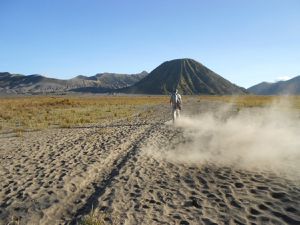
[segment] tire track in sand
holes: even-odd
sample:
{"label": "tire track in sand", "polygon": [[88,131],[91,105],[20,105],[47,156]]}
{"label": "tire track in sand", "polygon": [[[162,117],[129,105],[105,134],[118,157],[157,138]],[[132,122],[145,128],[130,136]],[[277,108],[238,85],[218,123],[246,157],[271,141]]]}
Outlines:
{"label": "tire track in sand", "polygon": [[86,201],[86,203],[82,207],[78,209],[74,216],[74,218],[70,223],[71,225],[75,225],[80,218],[84,215],[88,214],[93,208],[98,206],[99,204],[98,200],[101,196],[106,190],[107,187],[110,186],[115,177],[117,177],[124,166],[132,159],[136,156],[143,140],[143,139],[147,139],[147,137],[154,131],[152,130],[159,129],[160,124],[162,123],[156,123],[152,125],[151,125],[144,131],[133,141],[132,141],[130,145],[126,150],[124,155],[114,160],[113,165],[109,174],[99,183],[95,183],[93,184],[94,188],[94,191]]}

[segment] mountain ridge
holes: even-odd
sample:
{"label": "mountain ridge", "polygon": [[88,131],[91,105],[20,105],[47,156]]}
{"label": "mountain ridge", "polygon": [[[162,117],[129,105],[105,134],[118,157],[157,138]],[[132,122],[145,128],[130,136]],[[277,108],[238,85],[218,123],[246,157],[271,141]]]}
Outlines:
{"label": "mountain ridge", "polygon": [[266,82],[262,82],[252,86],[247,89],[250,92],[254,94],[261,95],[286,95],[290,94],[299,95],[300,93],[300,75],[285,81],[279,81],[274,83]]}
{"label": "mountain ridge", "polygon": [[148,74],[145,70],[143,72],[135,74],[128,74],[106,73],[99,73],[93,76],[87,77],[89,76],[79,75],[70,79],[59,79],[46,77],[42,75],[36,74],[28,75],[16,74],[12,74],[8,72],[4,72],[0,73],[0,92],[9,93],[17,93],[21,94],[26,93],[38,93],[59,92],[76,91],[81,88],[91,87],[96,88],[100,90],[107,90],[121,88],[129,86],[135,83],[144,77]]}

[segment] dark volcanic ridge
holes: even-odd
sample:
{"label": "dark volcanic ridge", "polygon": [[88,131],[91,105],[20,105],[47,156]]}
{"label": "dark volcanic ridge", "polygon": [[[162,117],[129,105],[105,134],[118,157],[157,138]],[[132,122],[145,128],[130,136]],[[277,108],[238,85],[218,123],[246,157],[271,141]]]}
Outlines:
{"label": "dark volcanic ridge", "polygon": [[163,63],[155,69],[147,76],[132,86],[121,90],[121,92],[129,93],[148,94],[168,94],[176,88],[183,94],[207,94],[209,95],[244,94],[248,93],[247,90],[234,84],[217,74],[200,63],[192,59],[174,59],[176,60],[167,61]]}
{"label": "dark volcanic ridge", "polygon": [[267,82],[263,82],[253,86],[247,89],[249,92],[259,95],[288,95],[286,94],[295,95],[299,95],[300,93],[300,76],[298,76],[286,81],[280,81],[273,83]]}
{"label": "dark volcanic ridge", "polygon": [[149,74],[144,71],[138,74],[127,74],[105,73],[100,73],[89,77],[81,75],[74,78],[68,80],[64,80],[52,78],[48,78],[41,75],[31,75],[11,74],[7,72],[0,73],[0,93],[17,93],[21,94],[28,93],[51,93],[72,91],[83,92],[104,92],[109,91],[114,89],[118,89],[130,86],[137,82]]}

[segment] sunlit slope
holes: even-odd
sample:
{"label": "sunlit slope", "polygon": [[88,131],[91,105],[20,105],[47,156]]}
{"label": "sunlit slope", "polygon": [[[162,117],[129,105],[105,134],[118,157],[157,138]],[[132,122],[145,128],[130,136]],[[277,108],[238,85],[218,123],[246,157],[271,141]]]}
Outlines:
{"label": "sunlit slope", "polygon": [[128,88],[123,89],[122,91],[127,93],[150,94],[167,94],[176,88],[178,89],[180,93],[187,94],[215,94],[219,95],[226,94],[244,94],[248,92],[245,89],[238,86],[225,79],[200,63],[192,59],[174,59],[176,60],[167,61],[163,63],[155,69],[147,76],[143,79],[134,85]]}

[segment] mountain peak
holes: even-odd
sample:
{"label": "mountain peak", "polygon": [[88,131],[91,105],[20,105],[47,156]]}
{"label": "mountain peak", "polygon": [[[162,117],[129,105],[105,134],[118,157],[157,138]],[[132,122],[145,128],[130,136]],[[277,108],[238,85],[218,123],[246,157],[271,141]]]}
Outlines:
{"label": "mountain peak", "polygon": [[189,58],[180,58],[178,59],[174,59],[166,61],[163,63],[161,64],[179,64],[184,65],[186,63],[196,64],[204,66],[202,65],[204,64],[200,64],[202,63],[196,61],[196,60]]}
{"label": "mountain peak", "polygon": [[167,94],[171,92],[176,88],[183,94],[243,94],[248,92],[246,90],[237,86],[210,70],[202,64],[192,59],[188,58],[183,58],[181,59],[176,59],[167,61],[163,63],[152,71],[149,75],[133,86],[123,90],[124,91],[130,93],[157,94]]}

